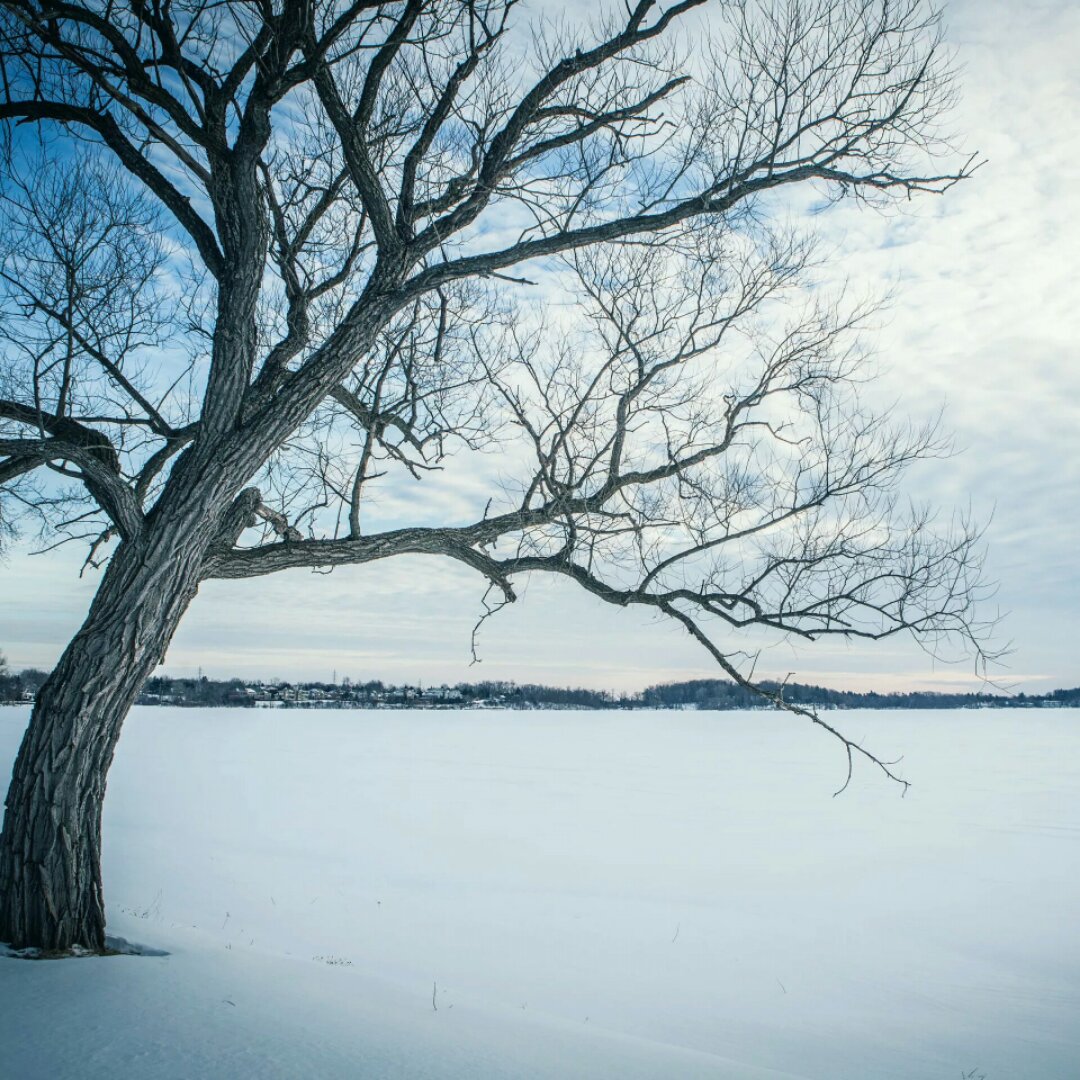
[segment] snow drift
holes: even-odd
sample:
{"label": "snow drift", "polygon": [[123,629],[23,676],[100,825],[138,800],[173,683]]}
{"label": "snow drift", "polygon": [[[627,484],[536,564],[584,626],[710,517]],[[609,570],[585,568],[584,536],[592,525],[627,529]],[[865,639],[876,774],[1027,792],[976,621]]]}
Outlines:
{"label": "snow drift", "polygon": [[[1069,710],[842,714],[843,726],[884,754],[903,752],[909,795],[864,769],[843,797],[831,798],[845,768],[837,746],[796,719],[770,713],[326,712],[135,709],[120,745],[106,804],[105,874],[111,933],[168,955],[32,963],[0,959],[0,1073],[15,1078],[345,1077],[382,1078],[620,1077],[839,1080],[1023,1080],[1080,1076],[1080,715]],[[12,761],[28,710],[0,709],[0,761]]]}

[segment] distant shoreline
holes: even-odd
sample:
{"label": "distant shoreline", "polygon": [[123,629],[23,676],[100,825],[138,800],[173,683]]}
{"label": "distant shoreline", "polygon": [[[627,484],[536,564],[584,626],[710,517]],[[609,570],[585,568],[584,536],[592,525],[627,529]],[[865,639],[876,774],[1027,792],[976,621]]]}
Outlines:
{"label": "distant shoreline", "polygon": [[[718,711],[776,708],[756,693],[729,680],[700,679],[660,684],[632,693],[496,681],[430,686],[385,684],[380,680],[341,683],[265,681],[154,676],[148,680],[135,703],[148,706],[334,709],[582,709],[586,710],[683,709]],[[870,709],[1049,708],[1080,707],[1080,688],[1054,690],[1044,694],[910,692],[844,691],[808,684],[763,680],[759,686],[792,704],[820,709]],[[32,669],[0,678],[0,704],[31,703],[48,673]]]}
{"label": "distant shoreline", "polygon": [[[571,705],[531,702],[433,705],[419,702],[403,704],[375,704],[359,701],[317,701],[260,704],[253,706],[235,703],[136,701],[136,706],[188,709],[216,709],[271,711],[432,711],[455,712],[467,711],[627,712],[667,711],[760,712],[781,711],[779,707],[764,701],[751,705],[687,705],[683,706],[630,704],[619,704],[603,706]],[[1005,697],[990,704],[946,705],[929,703],[924,705],[812,705],[819,711],[966,711],[1016,709],[1062,711],[1080,709],[1080,702],[1073,701],[1044,704],[1030,699],[1021,702]],[[14,708],[33,705],[33,700],[0,700],[0,708]]]}
{"label": "distant shoreline", "polygon": [[[361,683],[245,683],[240,680],[172,679],[161,677],[149,681],[138,703],[150,705],[199,705],[223,704],[269,708],[316,708],[591,709],[682,709],[729,710],[775,708],[752,691],[727,680],[694,680],[651,686],[636,694],[502,682],[463,683],[433,687],[387,685],[377,680]],[[1080,689],[1052,691],[1043,695],[965,694],[926,692],[891,693],[839,691],[807,684],[788,683],[782,687],[784,699],[794,704],[827,709],[1057,708],[1080,705]],[[781,691],[781,684],[763,680],[762,688],[774,693]]]}

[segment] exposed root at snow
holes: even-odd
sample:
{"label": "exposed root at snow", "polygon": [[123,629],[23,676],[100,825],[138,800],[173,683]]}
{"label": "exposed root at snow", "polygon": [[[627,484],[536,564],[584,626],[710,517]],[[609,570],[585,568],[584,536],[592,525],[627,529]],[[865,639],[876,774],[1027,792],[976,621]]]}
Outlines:
{"label": "exposed root at snow", "polygon": [[51,950],[35,948],[14,949],[0,942],[0,958],[31,960],[51,960],[81,958],[100,956],[135,956],[160,957],[169,955],[166,951],[130,942],[120,937],[106,937],[106,944],[104,950],[93,950],[76,944],[65,950]]}

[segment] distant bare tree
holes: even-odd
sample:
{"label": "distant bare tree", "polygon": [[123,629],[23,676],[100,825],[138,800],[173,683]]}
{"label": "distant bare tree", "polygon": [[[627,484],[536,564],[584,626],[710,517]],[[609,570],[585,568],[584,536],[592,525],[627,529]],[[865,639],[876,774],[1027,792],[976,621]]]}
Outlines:
{"label": "distant bare tree", "polygon": [[[937,529],[928,515],[897,504],[897,480],[907,464],[939,450],[934,430],[890,426],[860,403],[862,310],[801,289],[812,275],[810,243],[769,224],[779,191],[812,183],[824,197],[883,201],[946,189],[970,172],[971,161],[941,165],[937,126],[953,92],[936,15],[917,0],[785,0],[738,3],[642,0],[600,8],[588,22],[555,23],[511,0],[71,0],[0,0],[1,117],[6,129],[2,258],[4,351],[0,376],[0,521],[32,518],[49,536],[90,540],[88,563],[108,563],[87,619],[38,695],[13,775],[0,850],[0,937],[16,946],[103,948],[105,920],[98,850],[105,779],[124,717],[203,580],[372,561],[410,552],[446,556],[477,570],[495,591],[487,611],[512,600],[519,575],[559,573],[608,603],[649,607],[684,625],[733,679],[749,678],[718,634],[755,628],[805,639],[913,634],[930,647],[950,636],[980,647],[972,603],[979,572],[971,529]],[[509,481],[488,491],[473,520],[370,531],[366,508],[371,489],[438,468],[472,468],[478,452],[495,448]],[[836,731],[847,750],[890,768]]]}

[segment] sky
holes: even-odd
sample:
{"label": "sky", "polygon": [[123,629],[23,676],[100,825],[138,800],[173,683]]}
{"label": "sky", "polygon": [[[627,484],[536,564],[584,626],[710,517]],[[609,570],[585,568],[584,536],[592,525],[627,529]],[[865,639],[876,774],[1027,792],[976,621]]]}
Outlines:
{"label": "sky", "polygon": [[[939,199],[928,196],[886,216],[842,204],[821,217],[817,225],[838,267],[861,290],[894,295],[885,324],[874,336],[882,396],[913,417],[930,416],[944,405],[944,427],[956,436],[958,455],[918,467],[913,494],[945,508],[968,508],[987,525],[988,577],[998,587],[986,613],[1003,615],[996,643],[1012,650],[990,674],[1002,687],[1030,692],[1080,684],[1080,269],[1080,68],[1080,6],[1071,1],[955,0],[944,7],[963,92],[952,119],[965,147],[987,159],[973,178]],[[495,678],[631,690],[658,682],[718,675],[707,656],[683,631],[643,614],[607,607],[567,583],[538,579],[522,584],[519,601],[485,624],[478,641],[479,664],[471,664],[470,633],[481,610],[482,584],[471,571],[443,561],[410,557],[320,575],[297,571],[249,581],[205,583],[171,645],[163,672],[249,678],[370,679],[434,683]],[[13,668],[51,666],[85,614],[97,578],[77,575],[85,553],[70,547],[38,556],[16,546],[0,561],[0,646]],[[866,644],[777,642],[762,650],[756,673],[851,689],[980,689],[973,664],[934,662],[911,641]],[[418,484],[397,493],[401,500],[425,498]]]}

